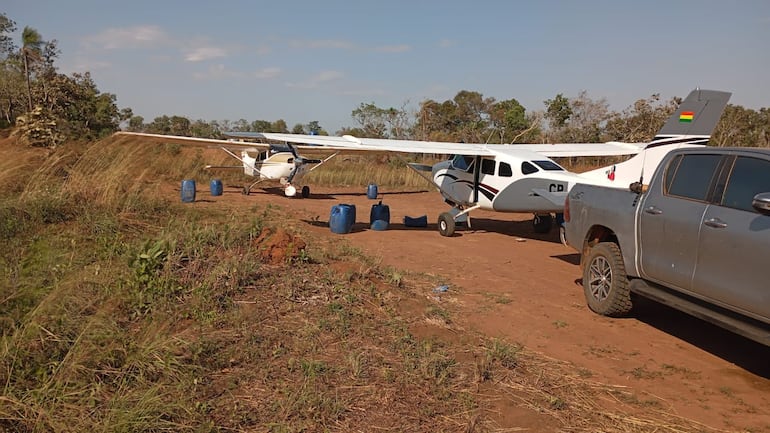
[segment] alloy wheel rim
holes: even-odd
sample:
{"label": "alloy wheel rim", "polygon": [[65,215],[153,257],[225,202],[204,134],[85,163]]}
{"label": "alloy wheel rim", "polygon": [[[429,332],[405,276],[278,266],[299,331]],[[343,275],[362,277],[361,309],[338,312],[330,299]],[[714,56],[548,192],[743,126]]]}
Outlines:
{"label": "alloy wheel rim", "polygon": [[612,282],[612,270],[609,262],[603,257],[596,257],[591,263],[589,270],[589,286],[591,294],[596,300],[601,301],[605,300],[608,296]]}

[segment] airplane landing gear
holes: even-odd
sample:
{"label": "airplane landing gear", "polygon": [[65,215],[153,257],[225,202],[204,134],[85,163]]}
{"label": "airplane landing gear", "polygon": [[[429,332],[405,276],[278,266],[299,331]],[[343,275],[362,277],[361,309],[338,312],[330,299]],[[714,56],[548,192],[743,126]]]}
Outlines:
{"label": "airplane landing gear", "polygon": [[249,195],[250,193],[250,187],[248,186],[244,186],[242,190],[242,194],[245,195]]}
{"label": "airplane landing gear", "polygon": [[455,222],[454,218],[452,214],[448,212],[444,212],[439,215],[438,220],[438,227],[439,233],[443,236],[449,237],[453,236],[455,229]]}
{"label": "airplane landing gear", "polygon": [[309,186],[303,186],[301,190],[301,197],[304,198],[308,198],[310,195],[310,190]]}
{"label": "airplane landing gear", "polygon": [[533,221],[533,226],[534,232],[539,234],[548,233],[551,229],[553,221],[553,218],[551,214],[535,214]]}

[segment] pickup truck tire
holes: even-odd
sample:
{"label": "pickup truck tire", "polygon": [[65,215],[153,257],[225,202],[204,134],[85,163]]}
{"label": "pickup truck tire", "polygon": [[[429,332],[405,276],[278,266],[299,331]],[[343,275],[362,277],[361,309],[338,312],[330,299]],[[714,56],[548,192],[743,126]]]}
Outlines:
{"label": "pickup truck tire", "polygon": [[585,262],[583,273],[583,283],[585,298],[590,309],[598,314],[615,317],[624,315],[630,311],[632,307],[629,285],[621,252],[617,244],[610,242],[602,242],[592,247]]}

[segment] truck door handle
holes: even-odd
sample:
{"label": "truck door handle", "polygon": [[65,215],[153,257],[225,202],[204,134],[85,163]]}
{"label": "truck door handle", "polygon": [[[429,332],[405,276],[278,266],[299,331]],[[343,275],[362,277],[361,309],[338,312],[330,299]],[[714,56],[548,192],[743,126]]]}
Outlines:
{"label": "truck door handle", "polygon": [[706,225],[715,228],[725,228],[727,227],[727,223],[717,218],[710,218],[712,219],[705,220],[704,223]]}
{"label": "truck door handle", "polygon": [[644,211],[649,214],[656,215],[662,214],[663,212],[662,210],[654,206],[652,206],[645,208]]}

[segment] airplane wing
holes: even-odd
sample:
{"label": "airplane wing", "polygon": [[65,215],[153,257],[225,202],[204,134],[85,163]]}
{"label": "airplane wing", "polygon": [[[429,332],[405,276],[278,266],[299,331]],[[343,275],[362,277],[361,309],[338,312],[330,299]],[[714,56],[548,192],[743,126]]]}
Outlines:
{"label": "airplane wing", "polygon": [[164,142],[214,148],[219,148],[223,147],[232,148],[237,148],[246,150],[253,149],[265,149],[269,148],[269,143],[245,142],[238,141],[206,138],[156,134],[121,131],[117,131],[114,135],[123,136],[133,136],[157,139]]}
{"label": "airplane wing", "polygon": [[490,156],[500,152],[507,153],[519,150],[538,153],[547,157],[604,156],[631,155],[639,153],[647,143],[627,143],[617,142],[595,143],[526,144],[494,144],[462,143],[410,140],[360,138],[345,134],[343,137],[277,133],[230,133],[226,136],[242,138],[258,139],[321,146],[334,150],[345,151],[450,154]]}
{"label": "airplane wing", "polygon": [[[245,132],[226,132],[228,140],[120,131],[115,135],[129,135],[147,137],[180,144],[244,149],[269,148],[271,142],[291,143],[300,150],[314,150],[356,152],[387,152],[433,154],[450,154],[491,156],[497,153],[510,153],[519,151],[534,152],[549,157],[606,156],[629,155],[637,154],[647,143],[626,143],[618,142],[596,143],[523,144],[488,144],[386,139],[358,138],[350,135],[338,136],[307,135],[301,134]],[[242,141],[244,140],[263,140],[261,141]]]}

